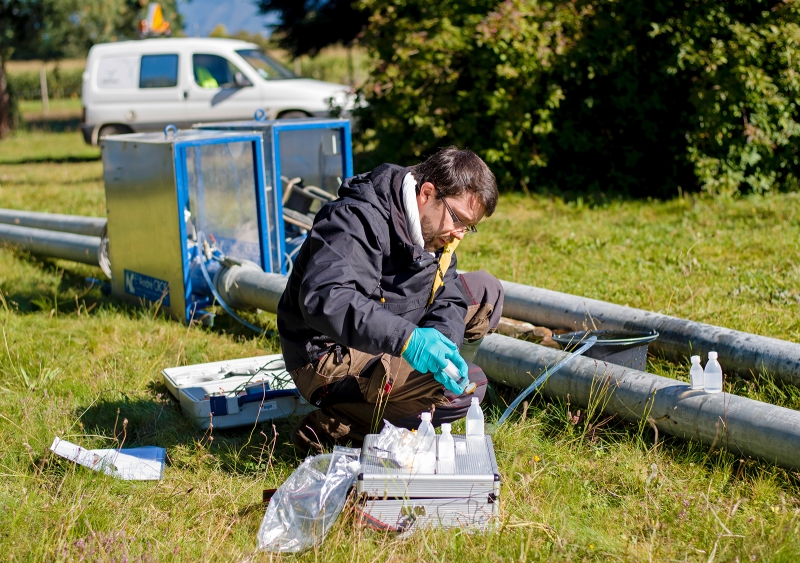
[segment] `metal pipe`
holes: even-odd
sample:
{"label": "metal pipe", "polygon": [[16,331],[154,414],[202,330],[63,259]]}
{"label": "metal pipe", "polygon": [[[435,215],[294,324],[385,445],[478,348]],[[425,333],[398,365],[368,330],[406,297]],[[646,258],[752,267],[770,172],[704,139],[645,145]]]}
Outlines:
{"label": "metal pipe", "polygon": [[27,251],[35,255],[74,261],[99,266],[98,250],[102,240],[98,237],[81,235],[12,225],[0,224],[0,243],[4,242]]}
{"label": "metal pipe", "polygon": [[278,303],[287,283],[287,277],[279,274],[265,273],[255,264],[246,262],[242,264],[220,269],[214,277],[214,284],[222,299],[231,307],[242,309],[256,308],[277,314]]}
{"label": "metal pipe", "polygon": [[[606,414],[615,414],[626,420],[635,422],[646,420],[655,425],[662,433],[693,440],[715,447],[725,448],[740,455],[756,457],[793,469],[800,469],[800,412],[726,393],[709,394],[699,390],[693,391],[687,383],[579,356],[571,364],[552,376],[542,390],[550,398],[569,398],[574,404],[582,406],[593,405]],[[532,343],[494,334],[486,337],[475,358],[490,380],[517,388],[527,387],[547,366],[553,366],[565,353]]]}
{"label": "metal pipe", "polygon": [[35,212],[7,209],[0,209],[0,224],[6,224],[19,226],[98,237],[102,236],[108,219],[103,218]]}
{"label": "metal pipe", "polygon": [[503,314],[512,318],[551,328],[592,329],[622,329],[642,331],[655,329],[660,337],[650,345],[650,349],[676,362],[683,362],[692,354],[706,355],[710,351],[718,351],[725,373],[754,374],[764,371],[785,382],[800,386],[800,344],[738,331],[661,314],[511,282],[502,281],[505,292]]}

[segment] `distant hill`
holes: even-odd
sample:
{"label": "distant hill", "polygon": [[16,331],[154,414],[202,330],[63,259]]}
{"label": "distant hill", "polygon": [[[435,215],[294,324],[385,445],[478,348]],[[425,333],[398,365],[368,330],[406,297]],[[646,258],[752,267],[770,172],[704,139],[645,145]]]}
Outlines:
{"label": "distant hill", "polygon": [[260,33],[268,37],[271,31],[264,26],[275,22],[274,18],[270,19],[258,13],[258,9],[252,0],[194,0],[188,1],[184,0],[178,3],[178,8],[183,18],[184,24],[184,31],[187,36],[206,37],[218,25],[222,23],[230,34],[243,30],[253,33]]}

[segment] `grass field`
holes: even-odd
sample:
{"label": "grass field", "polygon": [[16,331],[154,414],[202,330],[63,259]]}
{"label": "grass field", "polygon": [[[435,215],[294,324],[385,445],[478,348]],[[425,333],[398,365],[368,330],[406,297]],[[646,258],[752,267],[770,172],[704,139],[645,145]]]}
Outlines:
{"label": "grass field", "polygon": [[[200,432],[188,422],[161,382],[160,371],[166,367],[280,351],[275,338],[259,338],[221,317],[215,328],[181,326],[151,308],[126,306],[87,286],[84,278],[102,276],[97,268],[34,258],[7,248],[0,250],[0,534],[0,555],[7,561],[268,561],[276,558],[252,550],[265,507],[260,502],[262,489],[277,487],[300,461],[287,439],[292,420],[235,431]],[[584,435],[592,419],[574,419],[575,404],[533,402],[526,418],[506,425],[494,436],[503,483],[498,528],[486,533],[430,531],[405,538],[361,530],[347,509],[321,547],[298,558],[310,561],[796,561],[800,558],[798,474],[754,460],[745,460],[692,443],[662,438],[656,447],[650,430],[615,422],[604,425],[595,440]],[[465,269],[485,268],[499,277],[796,341],[800,340],[800,284],[798,195],[788,194],[730,200],[687,197],[668,201],[615,201],[599,207],[537,196],[502,195],[497,213],[459,247],[459,265]],[[97,150],[84,146],[79,133],[22,133],[0,144],[0,207],[104,216],[102,167]],[[166,447],[169,461],[163,481],[143,483],[117,481],[47,455],[55,435],[89,447],[156,445]],[[796,408],[797,390],[736,382],[728,390]],[[647,370],[686,380],[687,368],[652,358]],[[274,316],[264,313],[250,319],[274,329]]]}

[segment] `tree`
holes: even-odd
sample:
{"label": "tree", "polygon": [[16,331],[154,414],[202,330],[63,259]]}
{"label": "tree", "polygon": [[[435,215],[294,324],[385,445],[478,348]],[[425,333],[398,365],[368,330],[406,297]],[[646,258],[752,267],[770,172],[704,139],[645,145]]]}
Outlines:
{"label": "tree", "polygon": [[43,40],[46,36],[46,31],[42,25],[48,13],[46,3],[42,1],[10,0],[0,0],[0,139],[4,138],[10,133],[12,126],[12,99],[8,87],[5,69],[5,63],[13,54],[15,50]]}
{"label": "tree", "polygon": [[257,4],[261,13],[278,15],[280,22],[274,29],[279,37],[278,44],[283,48],[291,52],[294,57],[302,55],[314,55],[327,46],[339,43],[351,47],[365,27],[369,19],[370,12],[359,8],[359,0],[258,0]]}
{"label": "tree", "polygon": [[626,2],[611,0],[450,0],[438,4],[423,0],[362,0],[361,5],[373,14],[360,42],[370,53],[376,66],[363,90],[366,102],[359,121],[372,137],[361,137],[374,162],[422,160],[441,146],[457,144],[471,148],[487,160],[503,187],[581,193],[589,192],[664,197],[701,188],[711,193],[761,192],[800,189],[800,0],[737,0],[725,3],[717,0]]}

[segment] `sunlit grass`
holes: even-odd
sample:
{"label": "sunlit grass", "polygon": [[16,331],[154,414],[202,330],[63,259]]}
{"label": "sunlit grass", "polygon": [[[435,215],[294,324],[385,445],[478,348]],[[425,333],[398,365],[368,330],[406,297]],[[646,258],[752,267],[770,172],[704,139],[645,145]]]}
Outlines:
{"label": "sunlit grass", "polygon": [[[221,316],[215,328],[187,327],[163,317],[154,307],[128,306],[106,297],[84,279],[103,276],[96,267],[44,260],[0,248],[0,475],[0,551],[7,560],[56,561],[241,561],[253,555],[256,534],[265,509],[261,503],[262,489],[277,487],[300,461],[287,438],[292,419],[240,430],[203,432],[194,427],[162,385],[160,371],[166,367],[279,352],[277,338],[258,338]],[[502,479],[500,517],[494,530],[484,533],[436,530],[401,538],[360,529],[348,508],[322,546],[299,558],[310,561],[796,561],[800,556],[798,474],[756,461],[746,460],[693,443],[654,437],[650,428],[610,421],[591,431],[601,420],[564,401],[533,400],[525,420],[513,419],[493,436]],[[459,248],[460,268],[485,268],[499,277],[789,339],[798,337],[797,196],[729,200],[684,199],[667,202],[616,202],[593,208],[546,198],[504,195],[495,215]],[[104,216],[102,164],[98,161],[0,165],[0,207]],[[55,435],[89,447],[111,447],[122,438],[118,418],[127,420],[125,445],[157,445],[167,448],[168,464],[163,481],[144,483],[120,482],[46,454]],[[46,136],[22,135],[0,143],[0,159],[11,145],[18,160],[58,148],[64,161],[84,150],[78,133]],[[797,392],[765,381],[731,381],[738,393],[795,408],[800,406]],[[651,357],[647,370],[685,380],[688,368]],[[275,316],[263,313],[247,317],[273,329]],[[261,553],[249,560],[268,561],[271,556]]]}

